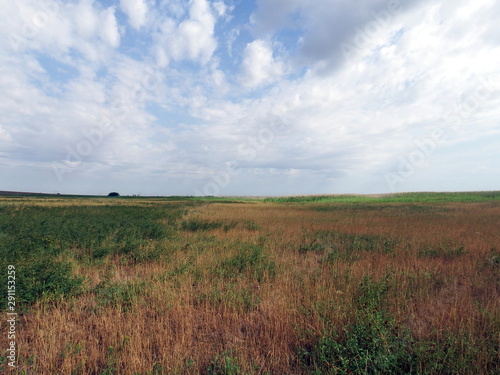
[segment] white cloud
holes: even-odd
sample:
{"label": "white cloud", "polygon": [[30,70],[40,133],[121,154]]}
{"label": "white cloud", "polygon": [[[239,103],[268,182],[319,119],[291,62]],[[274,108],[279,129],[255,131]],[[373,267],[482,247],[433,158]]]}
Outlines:
{"label": "white cloud", "polygon": [[209,5],[206,0],[193,0],[189,12],[189,18],[184,20],[177,26],[174,20],[170,19],[165,20],[161,27],[161,35],[159,38],[157,48],[157,56],[162,65],[166,64],[171,59],[176,60],[189,59],[197,61],[202,64],[206,64],[210,59],[216,48],[217,44],[214,35],[215,18]]}
{"label": "white cloud", "polygon": [[274,81],[284,74],[284,64],[273,56],[273,51],[271,46],[266,42],[262,40],[255,40],[247,45],[244,52],[242,64],[242,74],[241,81],[244,86],[252,88],[259,86],[263,84],[270,83]]}
{"label": "white cloud", "polygon": [[146,22],[147,17],[148,7],[145,0],[120,0],[120,6],[123,12],[128,16],[130,24],[133,28],[137,30],[141,28]]}
{"label": "white cloud", "polygon": [[79,35],[86,39],[91,38],[95,35],[98,29],[99,25],[99,16],[92,6],[92,3],[88,1],[83,1],[75,6],[75,13],[79,14],[76,18],[76,30]]}
{"label": "white cloud", "polygon": [[101,38],[106,42],[112,47],[117,47],[120,43],[120,37],[114,12],[115,12],[114,8],[106,8],[101,14]]}

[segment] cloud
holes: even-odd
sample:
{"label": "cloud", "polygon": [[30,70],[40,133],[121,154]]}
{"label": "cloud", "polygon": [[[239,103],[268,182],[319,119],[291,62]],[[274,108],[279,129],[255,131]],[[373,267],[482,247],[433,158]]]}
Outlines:
{"label": "cloud", "polygon": [[272,47],[266,42],[262,40],[255,40],[247,45],[244,51],[242,65],[242,72],[241,81],[244,86],[252,88],[275,81],[284,74],[284,64],[278,59],[274,58]]}
{"label": "cloud", "polygon": [[348,61],[342,47],[346,43],[354,44],[358,48],[361,39],[364,48],[365,39],[368,42],[377,37],[375,34],[392,22],[398,15],[429,1],[421,0],[409,2],[402,0],[376,0],[362,1],[354,3],[349,0],[326,0],[319,2],[312,2],[305,0],[295,0],[291,1],[281,0],[276,1],[258,0],[257,8],[252,17],[255,31],[261,38],[265,35],[275,35],[279,41],[280,35],[287,35],[291,30],[296,34],[295,47],[295,65],[316,67],[318,72],[330,73]]}
{"label": "cloud", "polygon": [[117,26],[117,23],[114,12],[115,12],[114,8],[109,7],[101,13],[102,26],[101,27],[101,38],[106,42],[112,47],[117,47],[120,42],[120,37]]}
{"label": "cloud", "polygon": [[[127,18],[106,2],[80,1],[26,0],[18,3],[0,1],[0,12],[5,15],[0,31],[7,37],[0,40],[0,159],[3,189],[95,193],[117,190],[124,194],[194,194],[234,167],[237,171],[226,186],[218,186],[219,194],[288,194],[342,192],[381,192],[390,190],[383,173],[392,173],[418,150],[418,143],[430,137],[437,128],[445,132],[435,151],[397,189],[408,190],[429,186],[451,190],[466,186],[490,186],[497,177],[491,155],[496,155],[500,101],[497,57],[500,53],[498,18],[500,7],[492,0],[477,1],[405,2],[389,15],[385,12],[393,2],[328,0],[317,2],[294,0],[258,1],[253,16],[247,17],[254,7],[252,2],[233,6],[203,0],[142,2],[145,12],[132,12],[131,2],[122,1],[119,8]],[[482,183],[460,185],[459,179],[469,176]],[[61,181],[54,171],[54,164],[65,169]],[[489,172],[488,177],[466,171],[475,169]],[[345,55],[342,46],[352,46],[352,54]]]}
{"label": "cloud", "polygon": [[148,8],[147,3],[143,0],[120,0],[120,6],[123,12],[128,16],[130,24],[134,29],[139,30],[146,23]]}
{"label": "cloud", "polygon": [[192,0],[189,12],[189,18],[185,19],[178,24],[174,19],[169,18],[164,21],[161,27],[161,33],[158,39],[156,48],[158,60],[161,65],[166,65],[170,59],[177,61],[187,59],[196,61],[201,64],[205,64],[209,61],[217,46],[217,43],[214,37],[215,17],[210,7],[209,3],[205,0]]}

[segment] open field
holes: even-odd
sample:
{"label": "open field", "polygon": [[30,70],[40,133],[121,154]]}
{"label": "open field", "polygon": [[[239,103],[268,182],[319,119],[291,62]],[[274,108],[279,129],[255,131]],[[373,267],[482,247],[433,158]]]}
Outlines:
{"label": "open field", "polygon": [[[0,265],[6,286],[8,264],[16,267],[16,310],[19,314],[16,326],[17,369],[5,371],[11,374],[101,374],[495,374],[500,372],[500,196],[498,192],[479,193],[391,195],[386,197],[326,196],[255,199],[143,198],[113,198],[0,196]],[[7,319],[2,319],[0,369],[7,370]],[[7,295],[5,287],[0,302],[6,317]]]}

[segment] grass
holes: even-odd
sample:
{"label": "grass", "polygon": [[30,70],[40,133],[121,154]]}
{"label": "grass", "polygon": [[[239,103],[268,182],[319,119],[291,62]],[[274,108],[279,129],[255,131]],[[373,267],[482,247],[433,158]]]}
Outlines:
{"label": "grass", "polygon": [[[373,199],[354,197],[293,200],[258,200],[120,197],[111,199],[72,197],[0,197],[0,266],[16,265],[17,323],[18,368],[10,374],[268,374],[492,374],[500,372],[499,350],[500,306],[500,205],[496,193],[465,193],[446,197],[439,194],[398,196]],[[0,355],[0,369],[6,369],[5,352]],[[6,334],[0,335],[0,346],[7,347]],[[1,307],[5,311],[7,295],[2,294]],[[8,332],[5,318],[1,324],[2,332]]]}
{"label": "grass", "polygon": [[429,192],[407,193],[398,193],[379,196],[345,195],[321,195],[297,196],[269,198],[263,200],[267,202],[286,203],[313,203],[317,202],[324,203],[351,203],[355,204],[364,203],[439,203],[462,202],[487,202],[500,200],[500,191],[492,191],[490,192]]}

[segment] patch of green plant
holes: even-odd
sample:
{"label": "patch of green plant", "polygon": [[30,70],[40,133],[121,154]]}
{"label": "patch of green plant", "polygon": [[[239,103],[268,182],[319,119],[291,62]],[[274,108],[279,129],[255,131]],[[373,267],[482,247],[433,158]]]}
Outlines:
{"label": "patch of green plant", "polygon": [[[0,211],[0,265],[4,270],[8,264],[16,266],[17,286],[19,292],[16,297],[19,304],[27,306],[43,298],[48,300],[78,294],[81,290],[83,280],[72,275],[71,259],[87,262],[101,262],[110,255],[122,255],[130,262],[144,262],[158,259],[163,251],[157,240],[173,237],[176,231],[176,221],[182,213],[181,205],[171,204],[167,206],[127,206],[121,205],[44,207],[17,204],[1,206]],[[0,297],[1,309],[6,307],[5,294]]]}
{"label": "patch of green plant", "polygon": [[242,372],[238,359],[235,355],[234,350],[228,350],[214,356],[209,365],[203,373],[203,374],[208,375],[237,375],[242,374]]}
{"label": "patch of green plant", "polygon": [[409,333],[406,329],[399,327],[384,309],[383,303],[387,289],[388,278],[376,282],[367,277],[361,281],[357,300],[358,308],[355,322],[339,331],[334,327],[328,326],[323,333],[315,343],[303,346],[299,353],[302,364],[313,373],[320,374],[404,374],[412,373],[416,363],[416,359],[411,346],[412,341]]}
{"label": "patch of green plant", "polygon": [[76,342],[70,341],[65,344],[65,345],[60,354],[61,359],[78,355],[82,350],[84,345],[80,342]]}
{"label": "patch of green plant", "polygon": [[194,232],[199,231],[206,231],[220,228],[225,224],[221,221],[213,221],[198,219],[189,219],[191,220],[186,220],[181,223],[181,229],[188,231]]}
{"label": "patch of green plant", "polygon": [[117,356],[118,354],[114,347],[113,346],[109,346],[107,351],[106,360],[106,364],[105,362],[104,368],[100,373],[100,375],[114,375],[118,374],[117,362],[118,358]]}
{"label": "patch of green plant", "polygon": [[138,304],[144,292],[146,284],[145,282],[136,282],[112,283],[106,280],[94,287],[92,291],[95,295],[97,304],[97,309],[105,307],[120,307],[125,312],[130,311],[133,306]]}
{"label": "patch of green plant", "polygon": [[405,374],[412,373],[412,368],[416,367],[416,359],[411,347],[411,340],[409,335],[398,329],[393,320],[379,312],[373,312],[364,316],[358,316],[358,322],[344,329],[341,335],[332,329],[325,331],[316,344],[309,350],[301,350],[302,362],[308,364],[307,368],[312,368],[316,374]]}
{"label": "patch of green plant", "polygon": [[306,196],[297,196],[279,197],[275,197],[265,198],[263,202],[288,203],[299,203],[322,202],[368,202],[376,200],[375,198],[365,197],[366,196],[343,195],[308,195]]}
{"label": "patch of green plant", "polygon": [[230,221],[223,224],[223,230],[226,232],[234,228],[238,225],[238,222],[236,221]]}
{"label": "patch of green plant", "polygon": [[[83,285],[84,277],[75,277],[72,273],[72,265],[67,262],[57,261],[52,257],[45,255],[40,255],[13,262],[16,268],[16,310],[28,310],[31,304],[42,299],[46,301],[57,300],[66,297],[71,297],[80,294],[83,290]],[[0,263],[3,270],[7,270],[7,263],[5,258]],[[2,295],[2,309],[7,308],[6,297]]]}
{"label": "patch of green plant", "polygon": [[430,247],[420,249],[418,252],[419,257],[424,257],[431,258],[440,257],[450,259],[458,257],[467,253],[463,246],[442,245],[437,247]]}
{"label": "patch of green plant", "polygon": [[175,206],[164,208],[133,206],[88,206],[60,207],[10,206],[0,218],[0,249],[18,257],[35,252],[53,255],[69,250],[79,259],[96,257],[101,258],[111,254],[131,254],[139,247],[152,241],[172,236],[175,230],[175,222],[180,215],[180,210]]}
{"label": "patch of green plant", "polygon": [[436,333],[435,337],[425,341],[418,341],[413,344],[415,354],[418,359],[418,364],[417,373],[424,374],[498,374],[500,368],[498,340],[498,329],[492,329],[487,335],[480,340],[486,340],[478,346],[478,338],[473,336],[472,332],[468,331],[454,332],[450,332],[445,328]]}
{"label": "patch of green plant", "polygon": [[243,223],[243,228],[244,228],[250,231],[256,231],[262,228],[261,227],[261,226],[250,220],[248,220]]}
{"label": "patch of green plant", "polygon": [[224,284],[224,287],[212,287],[210,291],[201,293],[197,300],[198,303],[207,303],[218,306],[222,304],[230,308],[247,312],[251,311],[257,307],[261,300],[254,292],[252,288],[247,286],[243,286],[235,283]]}
{"label": "patch of green plant", "polygon": [[274,262],[268,259],[268,256],[263,253],[263,246],[252,244],[243,244],[239,246],[239,252],[233,256],[222,260],[212,271],[215,274],[225,278],[234,278],[244,274],[253,278],[260,282],[266,277],[274,277],[276,269],[276,266]]}
{"label": "patch of green plant", "polygon": [[299,248],[299,253],[304,254],[311,252],[315,252],[319,254],[325,254],[324,261],[331,262],[339,259],[350,260],[355,260],[360,251],[378,251],[386,253],[392,253],[397,241],[380,236],[368,234],[351,234],[332,231],[317,231],[310,234],[305,234],[302,243]]}
{"label": "patch of green plant", "polygon": [[380,197],[347,195],[319,195],[299,196],[277,197],[264,198],[264,202],[285,203],[352,203],[359,203],[363,204],[368,203],[415,203],[464,202],[488,202],[500,200],[500,191],[491,191],[487,192],[422,192],[410,193],[388,194]]}
{"label": "patch of green plant", "polygon": [[194,262],[193,263],[194,259],[191,257],[182,265],[180,265],[176,267],[171,271],[168,272],[167,275],[170,278],[174,278],[181,275],[186,274],[192,266]]}

